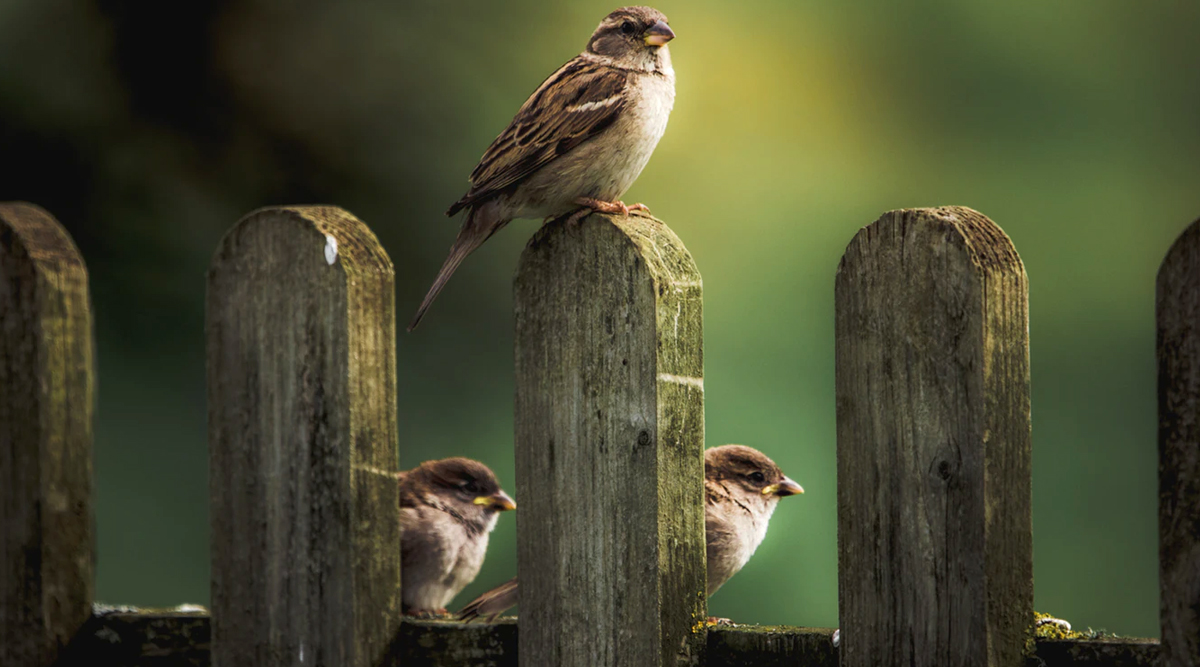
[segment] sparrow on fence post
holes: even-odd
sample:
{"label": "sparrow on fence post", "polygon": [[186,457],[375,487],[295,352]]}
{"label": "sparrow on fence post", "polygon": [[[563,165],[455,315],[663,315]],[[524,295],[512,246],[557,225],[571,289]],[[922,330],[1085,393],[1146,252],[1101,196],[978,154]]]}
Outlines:
{"label": "sparrow on fence post", "polygon": [[533,92],[507,127],[488,148],[470,176],[469,191],[448,209],[447,216],[466,208],[466,216],[448,256],[407,330],[413,330],[461,262],[513,218],[551,218],[577,209],[626,214],[632,209],[647,210],[643,204],[628,206],[619,200],[640,174],[664,132],[675,97],[675,78],[667,45],[675,36],[662,13],[649,7],[623,7],[609,14],[597,27],[583,52],[558,69]]}
{"label": "sparrow on fence post", "polygon": [[[769,521],[780,498],[803,493],[803,488],[785,475],[771,459],[752,447],[731,444],[705,450],[705,491],[707,575],[706,595],[710,596],[743,567],[765,537]],[[491,620],[518,602],[518,584],[515,578],[479,596],[464,607],[459,616],[461,620],[469,621],[481,617]]]}
{"label": "sparrow on fence post", "polygon": [[458,457],[425,462],[416,468],[398,474],[400,518],[402,528],[401,557],[402,608],[406,615],[438,615],[446,613],[445,605],[476,577],[484,559],[490,533],[495,526],[500,512],[516,509],[516,503],[501,488],[494,474],[486,465],[474,460]]}

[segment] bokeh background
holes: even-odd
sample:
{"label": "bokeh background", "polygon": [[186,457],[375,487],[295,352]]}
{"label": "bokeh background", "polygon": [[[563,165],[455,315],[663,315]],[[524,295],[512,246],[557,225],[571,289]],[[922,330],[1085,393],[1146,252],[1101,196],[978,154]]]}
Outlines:
{"label": "bokeh background", "polygon": [[[891,208],[948,204],[970,205],[997,220],[1021,251],[1031,282],[1036,607],[1076,623],[1131,635],[1157,636],[1156,448],[1153,300],[1156,268],[1172,240],[1200,210],[1200,3],[1099,0],[1001,3],[663,0],[679,38],[672,44],[679,94],[666,137],[626,200],[647,202],[687,243],[705,279],[707,431],[709,445],[738,442],[761,448],[808,490],[780,505],[765,543],[750,564],[710,601],[710,613],[749,622],[834,626],[837,618],[832,278],[841,253],[856,230]],[[594,26],[614,5],[602,2],[396,2],[2,0],[0,9],[0,200],[33,200],[68,226],[90,266],[100,369],[96,450],[99,544],[98,597],[106,602],[154,605],[209,601],[203,314],[206,265],[222,233],[244,213],[267,204],[335,203],[371,224],[395,263],[399,319],[405,324],[444,257],[459,224],[441,214],[461,193],[479,155],[541,79],[581,49]],[[466,262],[416,334],[399,336],[401,465],[452,454],[480,458],[513,488],[511,275],[536,221],[518,221]],[[515,573],[515,520],[503,516],[481,575],[456,605]]]}

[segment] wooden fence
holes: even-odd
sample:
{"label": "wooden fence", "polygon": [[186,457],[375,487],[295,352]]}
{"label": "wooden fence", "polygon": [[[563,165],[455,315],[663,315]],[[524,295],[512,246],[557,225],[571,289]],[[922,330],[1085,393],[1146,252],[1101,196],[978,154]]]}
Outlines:
{"label": "wooden fence", "polygon": [[1027,277],[1012,243],[988,218],[965,207],[893,211],[858,232],[843,257],[836,276],[839,575],[842,644],[834,648],[830,630],[787,627],[707,627],[704,621],[702,283],[691,257],[670,228],[652,218],[593,215],[576,224],[549,223],[529,242],[516,276],[516,448],[522,633],[511,618],[488,625],[406,619],[399,612],[400,569],[396,488],[397,440],[393,270],[389,259],[365,224],[334,207],[269,208],[245,216],[222,240],[209,272],[207,314],[212,584],[211,617],[206,611],[93,608],[92,472],[93,346],[86,268],[70,237],[48,213],[26,203],[0,206],[0,666],[65,665],[319,665],[724,666],[1025,665],[1198,665],[1200,655],[1200,220],[1181,236],[1166,257],[1158,279],[1160,515],[1163,640],[1033,640]]}

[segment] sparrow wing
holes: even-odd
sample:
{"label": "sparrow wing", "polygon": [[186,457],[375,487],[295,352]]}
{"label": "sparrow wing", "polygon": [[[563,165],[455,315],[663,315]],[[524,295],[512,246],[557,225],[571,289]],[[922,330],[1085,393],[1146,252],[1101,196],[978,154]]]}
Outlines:
{"label": "sparrow wing", "polygon": [[470,177],[471,189],[447,211],[448,215],[515,185],[555,159],[607,128],[618,116],[627,103],[628,75],[622,70],[576,57],[545,80],[523,105],[509,125],[488,148]]}
{"label": "sparrow wing", "polygon": [[518,588],[517,577],[484,593],[464,607],[459,614],[459,620],[468,622],[485,616],[489,623],[503,612],[517,604],[518,600]]}

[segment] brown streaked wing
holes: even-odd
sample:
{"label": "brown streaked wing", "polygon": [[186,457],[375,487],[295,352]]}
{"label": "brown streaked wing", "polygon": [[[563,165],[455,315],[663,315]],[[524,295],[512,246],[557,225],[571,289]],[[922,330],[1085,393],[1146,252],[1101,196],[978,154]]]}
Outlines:
{"label": "brown streaked wing", "polygon": [[[544,81],[526,101],[509,125],[488,148],[470,177],[471,189],[446,212],[451,216],[460,209],[515,185],[554,159],[564,154],[609,126],[627,103],[623,96],[611,104],[587,107],[587,103],[600,103],[622,94],[628,83],[628,76],[624,71],[590,62],[579,56],[567,63]],[[582,110],[566,111],[582,106]]]}

